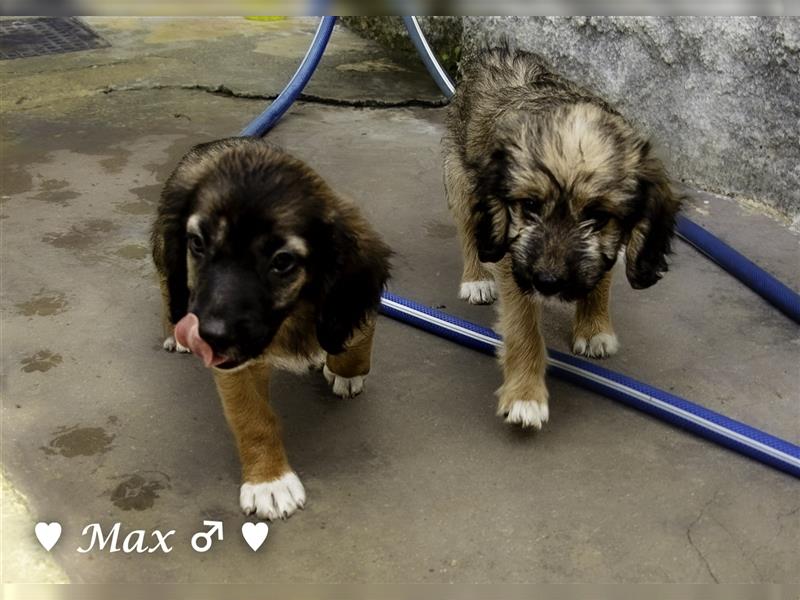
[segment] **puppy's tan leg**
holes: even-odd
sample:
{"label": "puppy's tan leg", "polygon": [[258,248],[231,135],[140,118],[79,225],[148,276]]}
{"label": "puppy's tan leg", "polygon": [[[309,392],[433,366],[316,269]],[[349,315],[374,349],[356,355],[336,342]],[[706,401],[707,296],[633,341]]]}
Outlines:
{"label": "puppy's tan leg", "polygon": [[612,275],[610,270],[587,297],[577,302],[573,330],[573,353],[596,358],[604,358],[615,354],[619,347],[618,339],[613,329],[609,313],[609,306],[610,288]]}
{"label": "puppy's tan leg", "polygon": [[323,369],[323,373],[328,383],[332,385],[333,392],[337,395],[344,398],[354,397],[363,391],[366,377],[370,370],[371,364],[371,355],[375,323],[374,318],[370,318],[361,328],[356,331],[348,342],[347,347],[344,352],[336,355],[328,355]]}
{"label": "puppy's tan leg", "polygon": [[236,440],[239,452],[242,470],[242,484],[240,492],[240,506],[247,515],[254,512],[260,517],[269,519],[286,518],[305,504],[305,491],[302,484],[289,465],[282,441],[279,422],[269,405],[268,393],[270,368],[265,361],[255,361],[231,372],[214,368],[214,378],[223,406],[225,415]]}
{"label": "puppy's tan leg", "polygon": [[472,304],[491,304],[497,297],[497,289],[491,273],[479,260],[475,240],[474,226],[472,220],[472,212],[471,189],[466,175],[457,158],[449,157],[445,160],[445,187],[448,205],[455,220],[462,249],[463,263],[463,269],[459,293],[460,298]]}
{"label": "puppy's tan leg", "polygon": [[504,383],[497,392],[499,397],[498,414],[507,417],[505,421],[539,429],[549,419],[548,394],[545,379],[547,354],[539,323],[541,306],[534,296],[522,295],[511,273],[510,259],[505,258],[498,265],[496,276],[500,298],[500,319],[499,328],[504,340],[504,348],[499,357],[504,376]]}
{"label": "puppy's tan leg", "polygon": [[166,278],[163,274],[159,274],[159,280],[162,302],[162,324],[164,340],[162,346],[166,351],[171,352],[189,353],[190,350],[177,342],[174,336],[174,326],[170,319],[170,296]]}

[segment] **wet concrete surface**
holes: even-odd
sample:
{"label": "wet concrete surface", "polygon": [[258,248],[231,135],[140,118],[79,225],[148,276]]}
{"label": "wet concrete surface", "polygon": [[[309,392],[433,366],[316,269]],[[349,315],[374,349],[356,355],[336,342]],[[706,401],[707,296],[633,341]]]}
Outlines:
{"label": "wet concrete surface", "polygon": [[[276,22],[89,19],[112,47],[83,53],[3,62],[3,265],[3,471],[27,500],[32,522],[59,520],[65,532],[52,554],[70,580],[89,582],[348,582],[797,582],[800,517],[796,480],[631,409],[558,380],[551,380],[551,421],[541,433],[524,433],[504,425],[493,413],[500,373],[492,359],[385,318],[379,320],[373,369],[365,394],[347,402],[334,397],[320,376],[277,375],[272,385],[273,403],[283,422],[288,456],[308,490],[308,507],[285,522],[272,524],[266,544],[255,554],[239,536],[238,459],[209,374],[194,357],[164,354],[160,345],[160,297],[146,245],[161,185],[180,156],[194,144],[234,134],[264,107],[266,101],[203,91],[218,86],[260,95],[277,94],[304,51],[313,30],[312,20]],[[401,104],[412,99],[431,100],[430,107],[356,108],[323,101],[297,103],[269,137],[316,168],[335,189],[354,198],[396,252],[392,291],[488,326],[494,321],[493,308],[468,306],[456,299],[460,260],[455,232],[444,202],[439,146],[444,116],[425,72],[396,62],[373,45],[338,29],[308,93],[345,102],[366,98]],[[796,442],[800,439],[799,327],[693,250],[680,242],[664,280],[649,290],[633,291],[618,273],[613,288],[612,314],[623,348],[605,365]],[[694,192],[686,212],[799,290],[799,237],[782,222],[730,199]],[[123,531],[176,529],[169,555],[78,553],[85,525],[119,523]],[[572,308],[555,304],[545,310],[548,345],[567,351]],[[225,539],[206,554],[195,553],[188,542],[206,518],[225,522]]]}

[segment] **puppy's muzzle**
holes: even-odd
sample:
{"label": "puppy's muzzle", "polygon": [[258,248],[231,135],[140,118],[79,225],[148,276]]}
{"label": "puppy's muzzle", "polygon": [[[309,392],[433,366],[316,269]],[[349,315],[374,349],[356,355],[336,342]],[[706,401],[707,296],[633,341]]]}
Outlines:
{"label": "puppy's muzzle", "polygon": [[224,320],[212,318],[199,318],[193,313],[188,313],[175,327],[175,333],[177,341],[188,348],[203,361],[206,367],[215,367],[223,369],[236,367],[245,360],[235,348],[235,337],[230,328]]}
{"label": "puppy's muzzle", "polygon": [[234,342],[231,329],[222,318],[205,318],[200,320],[199,327],[199,336],[214,350],[215,354],[224,354],[232,346]]}
{"label": "puppy's muzzle", "polygon": [[566,285],[566,280],[563,279],[552,273],[546,272],[541,273],[531,273],[531,282],[534,288],[543,295],[547,296],[551,296],[563,291]]}
{"label": "puppy's muzzle", "polygon": [[198,312],[199,320],[198,334],[201,340],[211,348],[215,357],[224,357],[224,361],[217,366],[220,368],[232,368],[251,358],[255,358],[266,348],[276,329],[267,325],[261,320],[246,316],[235,317],[227,316],[218,316],[213,312],[205,314]]}

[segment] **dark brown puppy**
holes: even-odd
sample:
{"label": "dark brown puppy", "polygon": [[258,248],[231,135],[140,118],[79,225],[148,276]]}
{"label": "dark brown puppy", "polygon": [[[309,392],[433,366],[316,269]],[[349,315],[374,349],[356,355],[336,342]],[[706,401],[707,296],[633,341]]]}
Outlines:
{"label": "dark brown puppy", "polygon": [[501,358],[505,381],[499,391],[498,412],[510,422],[539,428],[548,418],[548,394],[544,379],[546,351],[538,323],[542,298],[550,296],[577,303],[572,345],[574,353],[605,358],[619,349],[608,311],[610,271],[624,247],[626,274],[633,288],[647,288],[656,282],[667,269],[666,260],[680,203],[672,191],[661,162],[653,155],[649,141],[602,99],[551,72],[538,56],[504,47],[482,51],[466,61],[464,76],[448,109],[447,134],[443,140],[446,193],[459,230],[464,259],[460,296],[472,303],[491,303],[500,294],[500,329],[506,345]]}
{"label": "dark brown puppy", "polygon": [[240,498],[242,510],[269,519],[288,516],[305,503],[305,490],[287,461],[277,420],[268,403],[269,378],[272,367],[305,370],[312,365],[320,366],[336,394],[348,398],[361,392],[370,366],[374,318],[389,271],[390,251],[350,202],[337,195],[306,164],[258,138],[232,138],[196,146],[181,161],[165,185],[152,238],[154,260],[160,277],[164,307],[165,350],[195,351],[213,371],[226,416],[238,444],[243,475]]}

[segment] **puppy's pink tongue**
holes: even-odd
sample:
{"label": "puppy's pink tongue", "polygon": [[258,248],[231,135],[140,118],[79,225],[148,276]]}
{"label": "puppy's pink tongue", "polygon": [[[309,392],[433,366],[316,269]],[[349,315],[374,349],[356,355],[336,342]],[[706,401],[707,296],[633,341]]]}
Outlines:
{"label": "puppy's pink tongue", "polygon": [[213,349],[203,340],[199,333],[199,320],[194,313],[189,313],[176,324],[174,332],[175,338],[178,343],[188,348],[201,359],[206,367],[215,366],[226,361],[225,356],[215,356]]}

